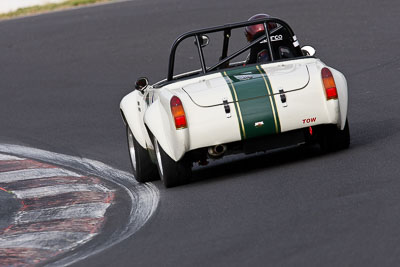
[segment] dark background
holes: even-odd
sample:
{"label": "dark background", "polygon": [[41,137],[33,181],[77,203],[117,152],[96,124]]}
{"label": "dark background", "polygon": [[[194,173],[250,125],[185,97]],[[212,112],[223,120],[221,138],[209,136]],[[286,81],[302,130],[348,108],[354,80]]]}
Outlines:
{"label": "dark background", "polygon": [[123,170],[130,171],[124,128],[119,112],[119,100],[130,91],[137,76],[146,75],[152,83],[165,77],[170,46],[178,34],[195,29],[244,20],[257,13],[267,13],[286,20],[291,24],[301,44],[314,46],[321,60],[344,73],[349,83],[349,118],[352,142],[349,150],[321,156],[316,148],[310,151],[299,147],[278,152],[245,157],[240,162],[234,158],[194,172],[194,182],[185,186],[165,190],[159,181],[155,182],[161,193],[160,205],[154,217],[135,235],[110,249],[77,264],[83,266],[156,266],[198,265],[227,266],[259,265],[280,266],[395,266],[400,264],[400,179],[399,175],[400,121],[400,31],[399,26],[400,2],[395,0],[315,1],[253,1],[137,0],[0,22],[0,142],[26,145],[56,152],[95,159]]}

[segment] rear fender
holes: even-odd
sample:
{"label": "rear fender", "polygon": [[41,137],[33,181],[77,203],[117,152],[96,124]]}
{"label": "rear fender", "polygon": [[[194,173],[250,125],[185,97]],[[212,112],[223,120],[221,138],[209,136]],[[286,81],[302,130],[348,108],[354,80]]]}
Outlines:
{"label": "rear fender", "polygon": [[136,90],[125,96],[120,103],[121,116],[122,114],[124,121],[130,128],[135,138],[140,145],[145,149],[150,148],[152,149],[152,145],[149,137],[144,125],[143,118],[143,108],[142,106],[139,112],[139,108],[138,103],[141,103],[141,107],[143,100],[141,93]]}
{"label": "rear fender", "polygon": [[161,97],[151,104],[151,106],[147,110],[144,119],[144,121],[151,132],[155,137],[160,145],[163,149],[172,159],[176,161],[180,160],[188,149],[188,129],[182,129],[176,130],[175,126],[170,109],[169,101],[170,97]]}
{"label": "rear fender", "polygon": [[339,103],[339,107],[340,123],[338,126],[342,130],[344,129],[347,117],[348,105],[348,91],[347,82],[343,74],[340,72],[332,68],[330,68],[331,71],[334,78],[337,90]]}

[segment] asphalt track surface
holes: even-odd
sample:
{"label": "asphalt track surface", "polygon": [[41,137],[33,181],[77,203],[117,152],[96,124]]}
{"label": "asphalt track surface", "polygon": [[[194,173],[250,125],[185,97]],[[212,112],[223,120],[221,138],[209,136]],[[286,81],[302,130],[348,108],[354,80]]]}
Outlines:
{"label": "asphalt track surface", "polygon": [[79,262],[75,266],[244,266],[398,266],[400,262],[400,177],[399,173],[400,143],[400,29],[399,24],[400,4],[397,0],[384,1],[289,1],[197,1],[137,0],[0,22],[0,142],[27,145],[56,152],[98,160],[122,170],[129,171],[125,132],[118,110],[119,100],[131,90],[136,77],[146,74],[152,82],[165,77],[170,46],[177,35],[193,29],[244,20],[256,13],[265,12],[285,19],[292,25],[301,44],[315,46],[319,57],[329,65],[342,71],[348,79],[350,100],[349,118],[352,141],[350,149],[322,156],[317,149],[292,148],[277,152],[230,160],[196,171],[192,184],[166,190],[158,180],[155,184],[160,190],[160,203],[156,212],[146,225],[133,236],[101,253]]}

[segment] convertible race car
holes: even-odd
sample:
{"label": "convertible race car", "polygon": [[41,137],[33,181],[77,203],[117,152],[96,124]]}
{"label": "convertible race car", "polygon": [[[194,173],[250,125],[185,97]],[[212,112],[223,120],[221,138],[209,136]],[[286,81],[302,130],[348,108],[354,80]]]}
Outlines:
{"label": "convertible race car", "polygon": [[[300,144],[319,144],[323,152],[347,148],[350,142],[349,126],[347,120],[348,96],[346,79],[342,73],[326,65],[314,56],[315,51],[311,46],[300,47],[298,39],[289,25],[281,19],[269,17],[263,17],[247,21],[193,31],[183,34],[175,40],[170,53],[167,78],[150,86],[147,78],[140,78],[136,81],[135,90],[124,97],[120,104],[120,109],[126,128],[130,158],[135,178],[140,182],[146,182],[161,178],[166,187],[172,187],[186,183],[190,177],[193,163],[206,164],[209,159],[218,159],[230,154],[241,153],[246,154]],[[200,68],[178,75],[174,75],[176,52],[182,42],[189,40],[195,51],[188,60],[198,56]],[[221,45],[218,54],[213,63],[206,62],[210,57],[205,56],[206,49],[219,41]],[[247,39],[241,47],[230,45],[235,33],[240,32],[242,38],[244,29]]]}

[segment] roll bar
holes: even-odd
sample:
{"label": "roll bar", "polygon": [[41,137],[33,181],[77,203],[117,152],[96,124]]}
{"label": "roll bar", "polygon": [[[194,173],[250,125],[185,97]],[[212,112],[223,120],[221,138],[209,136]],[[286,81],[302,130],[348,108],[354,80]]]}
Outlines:
{"label": "roll bar", "polygon": [[[276,18],[264,18],[255,20],[236,23],[229,24],[197,30],[185,33],[179,36],[175,41],[172,46],[169,59],[167,81],[173,81],[173,76],[176,50],[179,44],[184,40],[190,37],[194,37],[195,39],[202,69],[202,73],[206,74],[206,73],[217,69],[227,63],[233,58],[243,53],[264,39],[271,40],[269,31],[268,30],[261,36],[236,52],[229,56],[227,56],[228,46],[231,30],[248,26],[260,24],[264,24],[264,29],[268,29],[268,23],[276,23],[287,29],[291,37],[293,42],[297,41],[293,31],[289,25],[283,20]],[[205,63],[203,50],[201,46],[200,39],[202,35],[210,33],[218,32],[223,30],[224,34],[224,39],[222,56],[217,64],[208,68],[206,67]],[[271,56],[271,61],[274,61],[271,44],[268,40],[268,49]]]}

